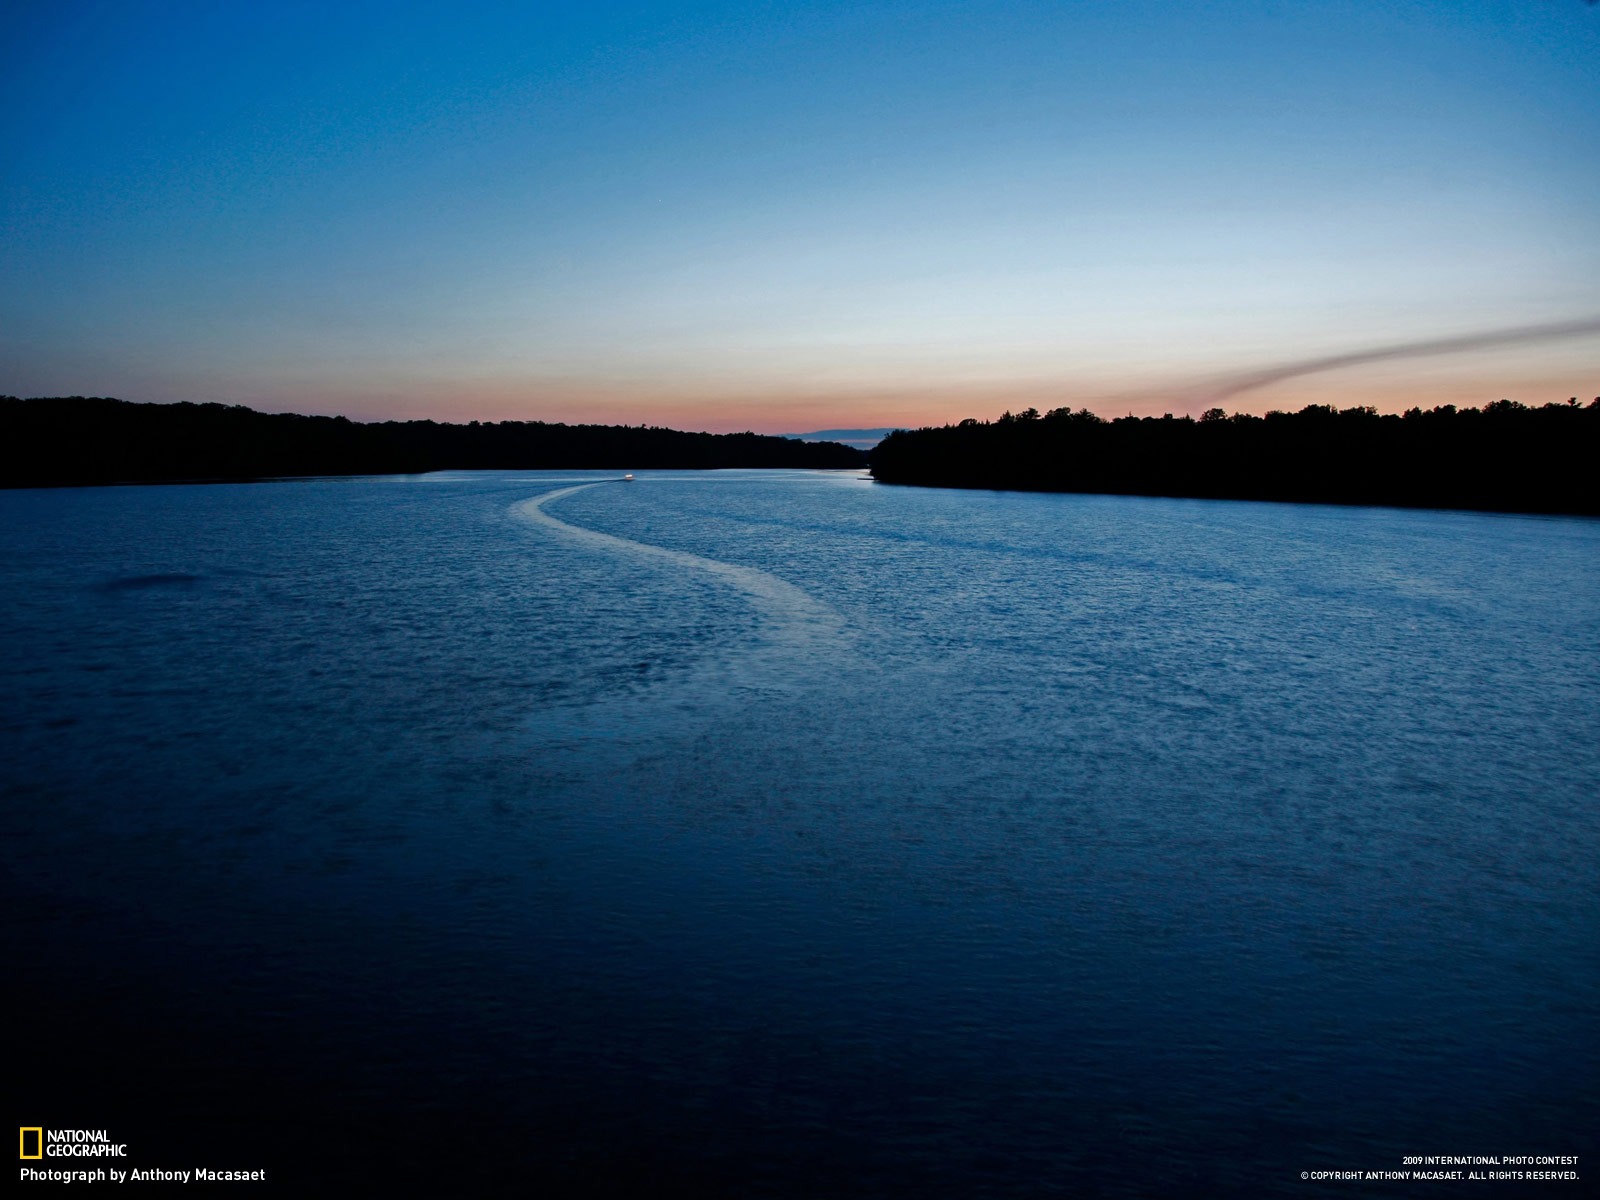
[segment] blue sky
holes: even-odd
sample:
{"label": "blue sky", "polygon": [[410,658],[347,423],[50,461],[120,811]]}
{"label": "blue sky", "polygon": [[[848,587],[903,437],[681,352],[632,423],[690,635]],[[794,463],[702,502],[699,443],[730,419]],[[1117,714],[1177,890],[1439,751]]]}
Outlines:
{"label": "blue sky", "polygon": [[1508,396],[1535,404],[1600,388],[1600,6],[1576,0],[1388,0],[1382,3],[554,4],[0,2],[0,392],[226,402],[370,418],[587,420],[765,431],[935,422],[1023,407],[1087,406],[1107,414],[1190,409],[1237,377],[1394,346],[1562,324],[1561,336],[1493,339],[1445,353],[1374,358],[1240,392],[1229,406],[1257,411],[1314,403],[1473,404]]}

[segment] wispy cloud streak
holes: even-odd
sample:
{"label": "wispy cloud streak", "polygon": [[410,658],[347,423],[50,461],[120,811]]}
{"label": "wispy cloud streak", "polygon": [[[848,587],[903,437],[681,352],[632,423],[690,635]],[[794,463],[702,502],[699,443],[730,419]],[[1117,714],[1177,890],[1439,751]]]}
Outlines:
{"label": "wispy cloud streak", "polygon": [[1425,357],[1446,356],[1465,352],[1589,336],[1600,334],[1600,316],[1581,319],[1484,331],[1472,334],[1391,344],[1313,358],[1295,360],[1219,378],[1188,391],[1186,404],[1212,406],[1245,393],[1289,380],[1375,362]]}

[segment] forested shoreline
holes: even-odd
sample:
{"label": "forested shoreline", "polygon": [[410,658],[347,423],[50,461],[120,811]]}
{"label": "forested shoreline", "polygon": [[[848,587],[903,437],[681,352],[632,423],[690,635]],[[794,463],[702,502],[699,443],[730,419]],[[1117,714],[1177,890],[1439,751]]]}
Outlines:
{"label": "forested shoreline", "polygon": [[146,404],[101,397],[20,398],[0,396],[0,487],[30,487],[185,481],[232,481],[293,476],[418,473],[446,469],[568,469],[857,468],[867,464],[864,452],[836,443],[813,443],[752,433],[712,434],[642,426],[570,425],[530,421],[443,423],[429,420],[362,423],[338,417],[262,413],[248,408],[211,403]]}
{"label": "forested shoreline", "polygon": [[814,443],[765,435],[692,433],[667,428],[524,422],[351,421],[343,417],[272,414],[221,404],[142,404],[101,397],[20,398],[0,396],[0,487],[28,487],[424,472],[451,469],[572,469],[853,468],[868,464],[880,482],[942,487],[1148,495],[1600,515],[1600,400],[1530,407],[1504,399],[1479,409],[1448,406],[1383,415],[1370,408],[1318,406],[1258,416],[1211,410],[1200,417],[1101,418],[1087,409],[1009,412],[997,419],[893,432],[870,455],[838,443]]}
{"label": "forested shoreline", "polygon": [[1448,406],[1380,416],[1373,408],[1316,406],[1258,416],[1211,410],[1198,419],[1170,416],[1106,420],[1087,410],[1009,413],[992,422],[977,421],[891,433],[872,453],[872,475],[881,482],[925,486],[1308,502],[1541,513],[1600,514],[1600,402],[1529,406],[1503,399],[1479,409]]}

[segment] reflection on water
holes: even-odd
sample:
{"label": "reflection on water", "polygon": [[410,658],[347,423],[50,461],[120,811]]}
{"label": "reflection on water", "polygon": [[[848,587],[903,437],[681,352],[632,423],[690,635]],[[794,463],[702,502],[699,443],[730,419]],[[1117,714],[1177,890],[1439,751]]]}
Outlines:
{"label": "reflection on water", "polygon": [[[706,1194],[1303,1194],[1302,1169],[1394,1169],[1407,1153],[1586,1153],[1596,1125],[1600,790],[1600,525],[1587,521],[1122,498],[955,493],[879,487],[852,475],[732,473],[672,476],[500,475],[3,493],[5,864],[8,962],[29,964],[16,989],[38,1046],[19,1078],[65,1127],[135,1126],[154,1145],[181,1124],[306,1188],[359,1185],[361,1169],[484,1191],[587,1184],[692,1185]],[[297,1122],[338,1122],[339,1140],[285,1153]]]}

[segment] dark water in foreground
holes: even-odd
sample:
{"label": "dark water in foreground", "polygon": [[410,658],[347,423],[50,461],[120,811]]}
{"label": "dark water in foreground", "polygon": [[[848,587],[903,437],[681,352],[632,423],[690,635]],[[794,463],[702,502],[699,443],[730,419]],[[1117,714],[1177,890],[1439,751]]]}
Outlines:
{"label": "dark water in foreground", "polygon": [[423,1182],[444,1194],[696,1191],[699,1195],[1409,1195],[1406,1185],[1301,1182],[1302,1170],[1401,1170],[1405,1155],[1580,1155],[1581,1184],[1482,1183],[1493,1195],[1577,1195],[1599,1176],[1600,888],[1600,522],[1448,513],[895,489],[847,475],[720,473],[579,486],[604,475],[501,475],[0,493],[5,945],[15,1019],[18,1124],[109,1130],[140,1166],[266,1166],[287,1195]]}

